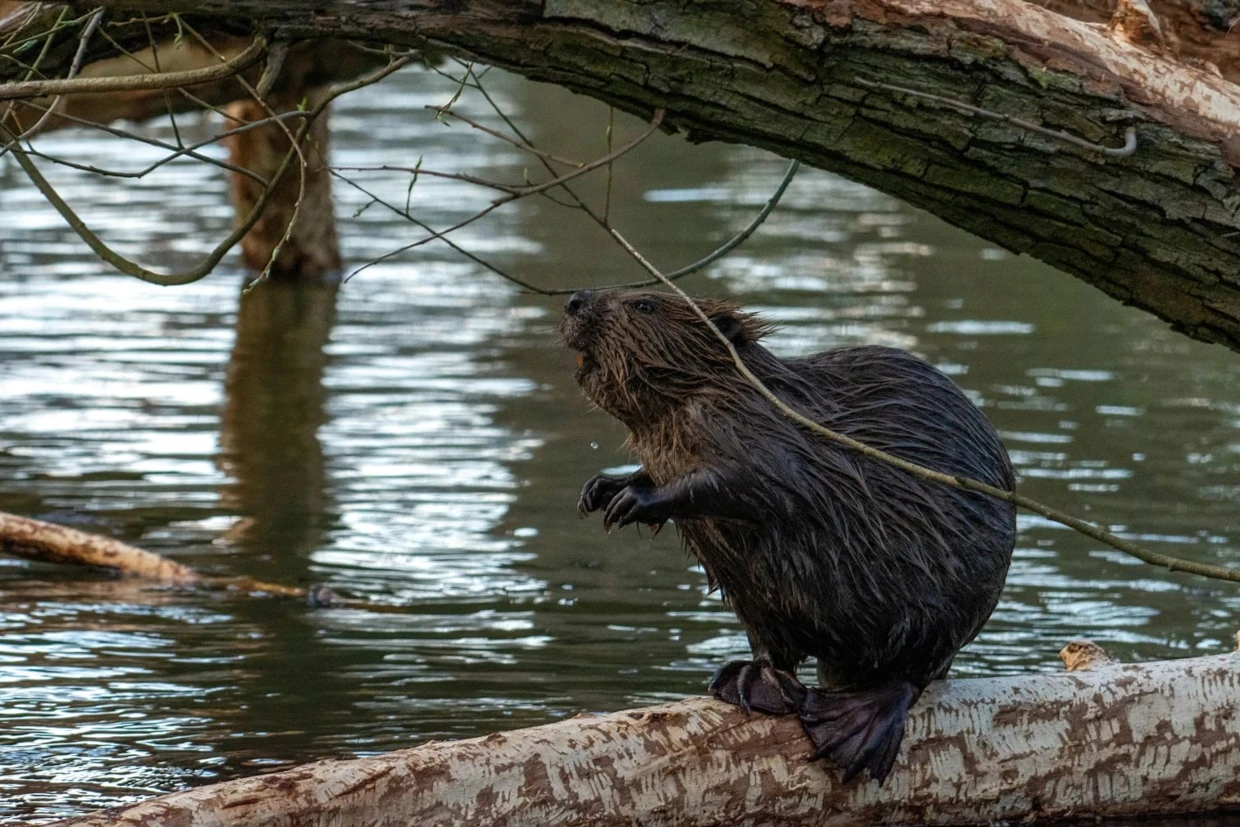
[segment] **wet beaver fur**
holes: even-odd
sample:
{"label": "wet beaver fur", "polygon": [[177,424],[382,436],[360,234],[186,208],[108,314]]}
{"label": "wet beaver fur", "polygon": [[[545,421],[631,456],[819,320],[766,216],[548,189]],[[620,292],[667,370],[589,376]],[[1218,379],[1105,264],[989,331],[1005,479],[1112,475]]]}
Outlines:
{"label": "wet beaver fur", "polygon": [[[641,468],[627,477],[595,476],[584,486],[579,505],[582,514],[603,510],[605,528],[636,523],[660,526],[669,519],[746,628],[754,659],[721,666],[709,687],[716,696],[752,711],[799,715],[819,757],[831,757],[851,780],[864,769],[881,782],[894,764],[908,710],[929,682],[945,676],[956,653],[978,633],[998,601],[1014,545],[1015,509],[1003,501],[929,482],[827,441],[785,418],[740,375],[723,345],[681,297],[645,291],[579,291],[568,300],[561,329],[566,344],[578,353],[577,382],[589,399],[627,425]],[[844,348],[795,359],[779,359],[759,343],[770,326],[728,302],[696,300],[757,376],[788,405],[830,428],[923,466],[1011,490],[1015,482],[1007,454],[991,424],[950,379],[926,362],[899,350],[874,346]],[[795,676],[796,667],[809,656],[817,659],[819,689],[806,688]]]}

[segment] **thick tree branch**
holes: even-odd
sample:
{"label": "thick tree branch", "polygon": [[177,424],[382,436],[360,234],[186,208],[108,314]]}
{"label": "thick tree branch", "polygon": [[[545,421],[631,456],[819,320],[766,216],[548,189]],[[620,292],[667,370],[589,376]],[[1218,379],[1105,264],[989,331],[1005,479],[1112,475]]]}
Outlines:
{"label": "thick tree branch", "polygon": [[[870,184],[1014,251],[1029,253],[1163,318],[1192,337],[1240,348],[1240,197],[1234,184],[1240,157],[1240,87],[1162,51],[1135,45],[1104,27],[1072,20],[1020,0],[747,0],[724,4],[582,0],[454,3],[447,0],[341,0],[308,6],[288,0],[102,0],[109,12],[192,12],[199,26],[276,28],[289,37],[363,37],[416,47],[427,44],[573,89],[645,116],[658,107],[668,110],[667,124],[697,140],[720,139],[763,147]],[[1011,124],[972,116],[952,105],[864,85],[866,81],[904,86],[1069,133],[1091,143],[1121,146],[1128,126],[1136,127],[1138,148],[1129,158],[1111,159]]]}

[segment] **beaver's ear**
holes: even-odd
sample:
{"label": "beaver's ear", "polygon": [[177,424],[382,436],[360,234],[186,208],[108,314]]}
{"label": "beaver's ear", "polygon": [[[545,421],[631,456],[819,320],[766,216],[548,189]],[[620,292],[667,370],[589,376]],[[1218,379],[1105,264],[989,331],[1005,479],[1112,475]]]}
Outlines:
{"label": "beaver's ear", "polygon": [[710,317],[711,321],[735,347],[739,347],[751,341],[748,329],[736,315],[730,312],[719,312]]}

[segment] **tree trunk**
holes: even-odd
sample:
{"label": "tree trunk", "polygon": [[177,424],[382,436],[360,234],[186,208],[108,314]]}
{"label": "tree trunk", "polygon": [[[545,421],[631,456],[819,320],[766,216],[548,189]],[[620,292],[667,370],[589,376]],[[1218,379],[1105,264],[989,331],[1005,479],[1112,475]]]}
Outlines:
{"label": "tree trunk", "polygon": [[808,760],[809,746],[795,718],[751,717],[718,701],[699,699],[594,717],[582,716],[549,725],[353,760],[326,761],[272,774],[212,785],[62,822],[59,827],[306,825],[530,825],[539,827],[629,825],[778,825],[977,824],[1068,815],[1080,817],[1217,811],[1240,804],[1240,719],[1234,708],[1240,685],[1240,655],[1100,668],[1096,671],[937,682],[931,686],[912,712],[894,772],[882,786],[869,781],[841,785],[838,770]]}
{"label": "tree trunk", "polygon": [[[282,177],[258,221],[241,240],[243,263],[255,273],[267,272],[274,280],[317,283],[337,281],[342,265],[334,216],[330,174],[327,168],[329,148],[328,111],[313,120],[302,150],[304,162]],[[296,123],[276,122],[233,135],[228,140],[231,162],[270,180],[274,177],[291,145],[290,136],[296,129]],[[269,94],[262,105],[252,99],[242,99],[228,106],[229,128],[264,119],[271,113],[295,111],[300,101],[308,99],[311,107],[322,100],[312,91],[295,88],[288,94]],[[238,223],[249,214],[262,195],[265,185],[233,171],[231,189]]]}
{"label": "tree trunk", "polygon": [[[446,0],[373,0],[306,4],[283,0],[101,0],[112,16],[136,11],[194,13],[201,25],[277,27],[283,36],[368,38],[406,45],[441,44],[446,50],[600,98],[635,113],[667,108],[666,124],[697,140],[718,139],[751,144],[834,171],[888,192],[1011,250],[1029,253],[1167,321],[1190,336],[1240,349],[1240,195],[1234,183],[1240,157],[1240,88],[1213,72],[1181,61],[1172,51],[1141,43],[1141,25],[1095,26],[1016,0],[744,0],[732,3],[619,2],[615,0],[457,3]],[[971,115],[946,102],[902,93],[882,84],[907,87],[1030,121],[1112,148],[1124,145],[1126,127],[1136,127],[1136,151],[1126,158],[1087,148],[1005,121]],[[1123,0],[1129,12],[1141,0]]]}

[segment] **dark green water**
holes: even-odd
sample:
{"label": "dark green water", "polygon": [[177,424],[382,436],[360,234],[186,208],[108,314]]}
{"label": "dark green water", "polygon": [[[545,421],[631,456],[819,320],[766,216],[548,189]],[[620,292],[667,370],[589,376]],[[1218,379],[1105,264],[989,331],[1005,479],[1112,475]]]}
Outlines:
{"label": "dark green water", "polygon": [[[630,530],[610,537],[573,510],[579,485],[598,469],[625,465],[620,427],[582,401],[572,383],[572,356],[554,346],[559,301],[526,295],[439,244],[366,270],[333,294],[263,287],[242,299],[236,260],[195,285],[163,290],[104,270],[5,160],[0,164],[0,509],[113,535],[212,573],[329,585],[343,594],[409,607],[405,613],[312,609],[294,602],[144,587],[81,572],[0,559],[0,819],[49,820],[162,792],[318,758],[357,755],[699,694],[715,665],[746,650],[743,635],[667,532],[653,541]],[[804,171],[765,227],[744,247],[687,284],[696,293],[734,296],[780,324],[771,346],[786,355],[863,342],[904,346],[950,371],[997,423],[1020,471],[1022,490],[1163,549],[1208,562],[1240,565],[1240,397],[1234,352],[1191,342],[1063,274],[1005,254],[886,197],[820,172]],[[1000,610],[957,662],[956,675],[990,675],[1058,669],[1057,650],[1072,637],[1090,636],[1127,661],[1226,651],[1239,625],[1237,587],[1153,570],[1043,520],[1023,517],[1016,559]],[[746,224],[782,176],[783,161],[745,148],[690,145],[661,135],[616,166],[615,223],[657,263],[669,269],[694,259]],[[422,112],[454,93],[447,81],[412,71],[340,102],[333,119],[336,164],[415,164],[517,181],[530,162],[510,147]],[[188,266],[228,230],[232,217],[222,176],[187,164],[142,182],[100,187],[57,169],[53,178],[83,215],[126,252],[158,267]],[[543,199],[512,205],[455,236],[464,247],[544,286],[604,285],[642,275],[598,229]],[[605,150],[606,109],[552,89],[489,75],[493,91],[539,143],[585,160]],[[409,242],[416,231],[376,206],[351,219],[366,196],[336,187],[347,258],[358,263]],[[456,182],[423,178],[412,193],[416,214],[438,228],[462,219],[491,197]],[[136,166],[146,149],[64,132],[41,144],[103,165]],[[402,204],[408,181],[388,173],[356,176]],[[485,106],[467,96],[461,111],[484,116]]]}

